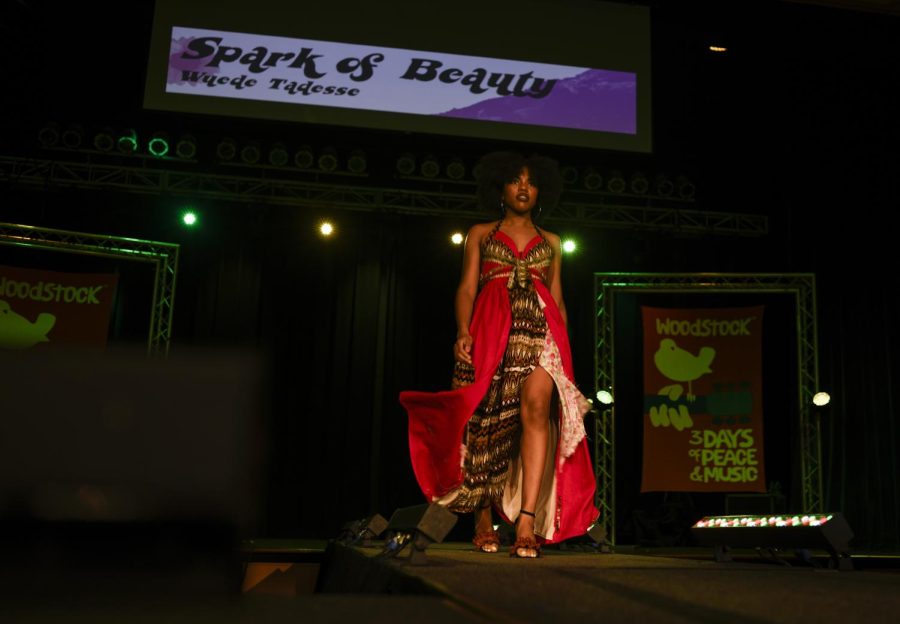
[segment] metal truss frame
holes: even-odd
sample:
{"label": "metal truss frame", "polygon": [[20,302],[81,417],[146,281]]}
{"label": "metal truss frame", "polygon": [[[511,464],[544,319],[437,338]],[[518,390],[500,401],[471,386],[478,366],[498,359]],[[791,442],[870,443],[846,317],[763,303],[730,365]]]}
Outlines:
{"label": "metal truss frame", "polygon": [[147,346],[149,355],[167,355],[171,339],[175,292],[178,264],[179,245],[97,234],[93,234],[5,223],[0,223],[0,244],[39,249],[60,251],[78,254],[151,263],[155,272]]}
{"label": "metal truss frame", "polygon": [[[815,274],[676,273],[595,273],[595,391],[609,390],[615,398],[615,299],[618,294],[627,293],[767,293],[782,293],[793,297],[796,315],[796,331],[799,421],[801,456],[801,491],[803,510],[809,512],[824,512],[821,448],[821,430],[818,414],[812,413],[812,396],[818,391],[817,316]],[[615,403],[596,410],[594,447],[594,463],[597,482],[597,503],[611,542],[615,542],[615,409]]]}
{"label": "metal truss frame", "polygon": [[[200,172],[164,167],[165,161],[156,166],[137,166],[0,156],[0,182],[28,187],[48,187],[118,190],[135,193],[180,195],[192,197],[281,205],[309,206],[361,211],[380,211],[414,215],[483,219],[485,214],[478,207],[470,184],[456,184],[440,181],[426,186],[422,180],[410,181],[410,188],[393,189],[362,185],[362,180],[349,175],[339,182],[322,182],[317,175],[295,170],[248,169],[243,171],[259,171],[258,176]],[[598,227],[643,230],[668,230],[690,233],[757,237],[769,233],[767,216],[707,211],[684,207],[689,201],[630,195],[619,196],[581,191],[570,193],[576,199],[563,201],[545,218],[548,222],[584,227]]]}

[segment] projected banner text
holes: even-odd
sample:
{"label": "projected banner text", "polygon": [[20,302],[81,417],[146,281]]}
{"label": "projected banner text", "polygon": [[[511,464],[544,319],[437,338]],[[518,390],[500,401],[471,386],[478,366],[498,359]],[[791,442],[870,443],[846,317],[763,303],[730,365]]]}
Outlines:
{"label": "projected banner text", "polygon": [[374,46],[180,27],[172,27],[166,86],[167,93],[419,115],[635,135],[637,131],[637,74],[629,72]]}

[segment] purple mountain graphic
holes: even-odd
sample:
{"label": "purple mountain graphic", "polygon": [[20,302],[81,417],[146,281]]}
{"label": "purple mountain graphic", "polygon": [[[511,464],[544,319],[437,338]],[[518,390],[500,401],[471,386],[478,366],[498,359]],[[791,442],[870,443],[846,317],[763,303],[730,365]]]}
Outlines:
{"label": "purple mountain graphic", "polygon": [[631,134],[636,134],[636,75],[632,73],[590,69],[571,78],[559,80],[549,95],[541,99],[527,97],[501,96],[458,109],[452,109],[439,115],[449,117],[546,126]]}

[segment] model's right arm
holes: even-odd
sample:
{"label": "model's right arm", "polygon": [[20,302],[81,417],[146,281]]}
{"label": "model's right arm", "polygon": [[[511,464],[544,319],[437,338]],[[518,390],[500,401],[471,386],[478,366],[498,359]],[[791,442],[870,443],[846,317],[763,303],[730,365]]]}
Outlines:
{"label": "model's right arm", "polygon": [[455,301],[455,309],[457,325],[457,338],[454,348],[454,356],[456,360],[472,365],[472,338],[469,332],[474,303],[477,292],[480,273],[480,246],[484,228],[480,225],[475,225],[469,230],[465,242],[461,280],[457,289]]}

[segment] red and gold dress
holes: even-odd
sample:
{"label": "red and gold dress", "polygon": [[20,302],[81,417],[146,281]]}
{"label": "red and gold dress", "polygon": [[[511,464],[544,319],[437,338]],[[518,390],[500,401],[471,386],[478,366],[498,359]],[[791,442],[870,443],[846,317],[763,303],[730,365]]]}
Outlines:
{"label": "red and gold dress", "polygon": [[509,521],[518,517],[521,507],[522,483],[519,404],[522,385],[535,367],[540,366],[552,377],[557,392],[552,406],[549,446],[536,510],[535,533],[545,543],[555,543],[584,533],[599,514],[593,503],[595,482],[582,420],[590,405],[574,384],[571,354],[566,329],[560,312],[546,285],[553,249],[540,230],[520,253],[513,240],[499,229],[499,223],[482,242],[480,279],[470,327],[474,367],[456,363],[452,390],[432,393],[409,391],[400,393],[400,402],[408,411],[411,460],[416,477],[425,497],[456,512],[470,512],[490,502]]}

